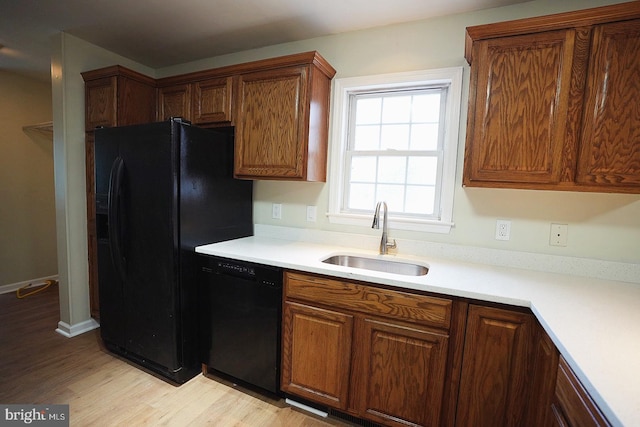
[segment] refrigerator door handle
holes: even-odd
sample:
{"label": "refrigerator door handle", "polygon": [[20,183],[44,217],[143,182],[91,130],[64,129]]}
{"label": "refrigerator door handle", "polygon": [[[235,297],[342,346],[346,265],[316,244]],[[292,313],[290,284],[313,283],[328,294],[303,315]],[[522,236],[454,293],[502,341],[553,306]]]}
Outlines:
{"label": "refrigerator door handle", "polygon": [[121,212],[120,203],[122,182],[124,177],[124,160],[118,156],[114,161],[111,168],[109,183],[108,203],[109,243],[111,257],[116,270],[123,281],[126,279],[126,261],[122,253],[121,238]]}

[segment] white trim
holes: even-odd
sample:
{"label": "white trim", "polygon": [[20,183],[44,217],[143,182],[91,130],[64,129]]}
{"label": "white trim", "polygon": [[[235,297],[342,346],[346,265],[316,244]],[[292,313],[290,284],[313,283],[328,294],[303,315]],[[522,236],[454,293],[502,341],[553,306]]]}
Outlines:
{"label": "white trim", "polygon": [[10,293],[16,291],[21,288],[25,287],[29,285],[36,286],[45,285],[47,280],[53,280],[58,281],[59,279],[58,275],[49,276],[20,282],[0,286],[0,294]]}
{"label": "white trim", "polygon": [[68,338],[72,338],[82,334],[98,328],[100,325],[95,319],[91,318],[91,319],[72,325],[62,321],[58,321],[58,327],[56,330],[56,332]]}
{"label": "white trim", "polygon": [[377,89],[392,86],[396,88],[414,86],[421,83],[428,84],[446,83],[450,85],[450,102],[447,102],[446,122],[445,137],[445,153],[443,161],[443,168],[441,198],[441,221],[419,221],[404,217],[390,216],[390,225],[398,229],[442,233],[449,233],[453,223],[453,205],[459,132],[460,113],[462,94],[463,67],[452,67],[439,69],[335,79],[332,97],[333,110],[329,178],[329,211],[327,215],[331,223],[362,226],[370,226],[371,218],[366,224],[361,215],[348,214],[341,212],[341,201],[343,197],[344,156],[348,121],[346,115],[349,111],[349,93],[356,91]]}

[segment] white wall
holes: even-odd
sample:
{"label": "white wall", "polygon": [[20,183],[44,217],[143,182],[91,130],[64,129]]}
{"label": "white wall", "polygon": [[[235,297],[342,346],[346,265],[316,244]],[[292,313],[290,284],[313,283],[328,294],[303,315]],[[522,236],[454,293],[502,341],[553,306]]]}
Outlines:
{"label": "white wall", "polygon": [[[620,2],[608,0],[536,0],[513,6],[319,38],[274,46],[212,58],[157,70],[150,70],[63,33],[56,44],[57,61],[63,68],[62,81],[54,81],[54,120],[56,124],[56,191],[57,199],[59,268],[62,282],[69,281],[61,289],[62,319],[73,324],[89,318],[87,278],[83,132],[84,90],[79,72],[119,63],[154,77],[162,77],[226,65],[316,49],[339,71],[335,78],[465,65],[465,93],[468,89],[468,69],[464,60],[464,30],[466,26],[547,14]],[[636,263],[640,263],[640,195],[596,194],[513,190],[467,189],[461,187],[461,172],[467,108],[463,107],[454,214],[455,227],[449,235],[407,233],[391,230],[392,237],[530,252],[554,254]],[[366,234],[374,234],[373,229],[331,225],[322,214],[328,208],[328,184],[258,181],[255,187],[254,215],[256,223]],[[563,248],[548,246],[549,226],[551,222],[569,223],[569,245]],[[494,240],[495,221],[498,217],[512,220],[511,240],[507,242]],[[314,224],[305,221],[306,205],[318,205],[318,221]],[[271,220],[271,205],[275,202],[283,204],[282,221]],[[462,101],[466,105],[467,93]]]}
{"label": "white wall", "polygon": [[[467,110],[469,69],[463,57],[465,27],[473,25],[547,14],[620,2],[618,1],[574,0],[539,0],[507,7],[343,34],[269,47],[195,62],[158,70],[158,76],[166,76],[235,63],[309,50],[317,50],[338,70],[335,78],[455,66],[465,66],[465,76],[454,214],[455,226],[449,235],[391,231],[393,237],[511,250],[592,258],[635,263],[640,262],[640,195],[569,193],[563,192],[462,188],[461,182]],[[378,233],[367,228],[331,225],[323,214],[328,208],[328,184],[268,182],[261,181],[256,183],[254,212],[256,223],[367,234]],[[568,247],[553,247],[548,245],[551,222],[569,224]],[[512,220],[511,241],[495,241],[495,223],[498,218]],[[319,214],[317,223],[306,222],[306,205],[317,205]],[[271,203],[283,203],[282,220],[272,220]],[[330,140],[330,148],[336,142]]]}
{"label": "white wall", "polygon": [[35,282],[39,279],[57,275],[57,268],[53,173],[53,144],[50,135],[33,131],[27,132],[23,131],[24,126],[52,121],[50,88],[47,82],[0,70],[0,145],[2,152],[0,159],[0,288],[11,290],[27,282]]}

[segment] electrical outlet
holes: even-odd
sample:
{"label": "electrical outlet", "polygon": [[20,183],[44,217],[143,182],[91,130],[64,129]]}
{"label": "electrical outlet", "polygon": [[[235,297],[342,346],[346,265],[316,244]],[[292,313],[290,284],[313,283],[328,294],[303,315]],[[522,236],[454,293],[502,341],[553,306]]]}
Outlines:
{"label": "electrical outlet", "polygon": [[275,219],[281,219],[282,217],[282,204],[275,204],[275,202],[272,206],[272,218]]}
{"label": "electrical outlet", "polygon": [[497,220],[496,224],[496,228],[495,239],[500,240],[508,241],[510,238],[510,233],[511,221],[507,220]]}
{"label": "electrical outlet", "polygon": [[568,224],[554,224],[552,223],[550,227],[550,235],[549,244],[552,246],[559,246],[566,247],[568,239]]}
{"label": "electrical outlet", "polygon": [[307,222],[316,222],[317,216],[317,207],[315,206],[307,206],[306,219]]}

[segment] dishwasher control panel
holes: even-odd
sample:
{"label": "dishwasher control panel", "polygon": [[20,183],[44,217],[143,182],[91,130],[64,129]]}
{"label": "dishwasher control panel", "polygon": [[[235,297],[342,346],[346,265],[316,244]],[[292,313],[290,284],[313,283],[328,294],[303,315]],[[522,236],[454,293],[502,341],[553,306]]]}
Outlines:
{"label": "dishwasher control panel", "polygon": [[255,267],[250,265],[233,262],[222,260],[218,260],[217,263],[218,272],[223,273],[229,273],[238,274],[242,276],[255,277],[256,273],[255,271]]}
{"label": "dishwasher control panel", "polygon": [[202,272],[226,276],[231,276],[254,282],[267,286],[278,288],[282,288],[283,276],[283,272],[282,268],[230,259],[221,258],[210,256],[202,256],[203,261],[202,268]]}

